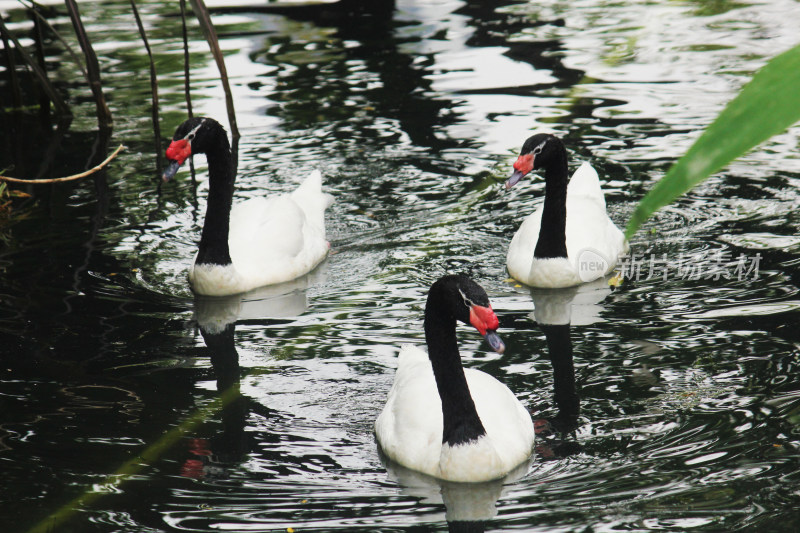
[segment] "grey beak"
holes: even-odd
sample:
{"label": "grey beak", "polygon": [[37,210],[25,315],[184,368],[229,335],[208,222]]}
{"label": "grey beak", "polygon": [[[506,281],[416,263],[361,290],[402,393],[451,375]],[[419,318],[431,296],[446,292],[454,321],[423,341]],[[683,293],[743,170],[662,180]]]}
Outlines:
{"label": "grey beak", "polygon": [[496,332],[489,329],[484,336],[486,340],[489,344],[493,350],[499,354],[504,354],[505,346],[502,340]]}
{"label": "grey beak", "polygon": [[169,163],[162,176],[163,181],[166,182],[170,181],[175,176],[181,165],[177,161],[171,160]]}
{"label": "grey beak", "polygon": [[509,179],[505,182],[505,186],[506,190],[510,189],[517,183],[521,180],[524,175],[522,172],[515,170]]}

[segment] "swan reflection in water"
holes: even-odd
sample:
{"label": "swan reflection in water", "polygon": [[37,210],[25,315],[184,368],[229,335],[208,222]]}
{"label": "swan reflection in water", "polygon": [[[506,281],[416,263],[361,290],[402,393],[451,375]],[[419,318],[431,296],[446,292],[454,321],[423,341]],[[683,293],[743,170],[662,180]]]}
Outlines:
{"label": "swan reflection in water", "polygon": [[194,306],[194,317],[201,330],[212,334],[223,330],[229,325],[233,325],[238,320],[250,320],[293,317],[303,314],[308,306],[306,291],[308,287],[319,282],[322,277],[321,268],[316,271],[288,282],[261,287],[245,293],[228,296],[209,296],[195,295]]}
{"label": "swan reflection in water", "polygon": [[445,517],[450,532],[485,532],[486,522],[497,515],[497,502],[512,488],[510,484],[526,475],[529,469],[532,459],[518,466],[501,479],[486,482],[472,483],[461,483],[442,480],[405,467],[388,459],[378,448],[382,465],[386,468],[389,479],[398,483],[402,494],[420,499],[420,504],[444,504],[446,510]]}
{"label": "swan reflection in water", "polygon": [[313,273],[289,282],[260,288],[243,294],[222,297],[194,296],[194,317],[209,353],[210,362],[215,375],[221,408],[214,416],[222,423],[222,429],[211,438],[189,437],[189,457],[184,461],[181,471],[182,476],[199,479],[224,478],[229,467],[245,460],[248,454],[257,448],[252,436],[245,430],[248,417],[253,414],[266,418],[274,418],[280,414],[239,393],[241,371],[235,339],[236,321],[293,317],[301,315],[308,307],[306,288],[319,280],[319,274]]}
{"label": "swan reflection in water", "polygon": [[537,437],[536,454],[543,459],[556,459],[579,453],[583,449],[573,434],[579,425],[580,401],[576,382],[571,335],[571,326],[587,326],[604,320],[600,315],[603,307],[600,303],[612,292],[605,278],[601,278],[592,282],[565,289],[545,289],[529,288],[535,310],[530,314],[546,337],[548,355],[553,369],[555,416],[535,420]]}

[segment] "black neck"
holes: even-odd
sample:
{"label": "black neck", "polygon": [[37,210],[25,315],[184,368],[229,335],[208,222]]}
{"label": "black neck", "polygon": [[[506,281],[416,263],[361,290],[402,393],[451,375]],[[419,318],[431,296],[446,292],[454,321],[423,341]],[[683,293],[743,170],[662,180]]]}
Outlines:
{"label": "black neck", "polygon": [[562,144],[558,142],[556,150],[545,169],[545,179],[546,187],[540,231],[537,243],[534,252],[534,257],[542,259],[549,258],[567,258],[566,239],[566,207],[568,176],[567,153]]}
{"label": "black neck", "polygon": [[484,533],[488,524],[484,521],[448,521],[448,533]]}
{"label": "black neck", "polygon": [[229,221],[235,182],[235,167],[227,137],[223,129],[219,128],[216,142],[212,143],[213,149],[206,151],[209,170],[209,191],[206,215],[202,232],[196,264],[210,264],[227,265],[232,263],[229,252],[228,238],[229,232]]}
{"label": "black neck", "polygon": [[234,340],[235,328],[235,324],[233,322],[225,326],[225,329],[219,332],[212,333],[201,326],[200,331],[206,345],[210,352],[210,360],[217,376],[217,387],[220,392],[224,391],[239,381],[240,366],[239,365],[238,353],[236,349]]}
{"label": "black neck", "polygon": [[579,398],[576,387],[573,351],[570,335],[570,325],[551,325],[539,324],[545,335],[554,375],[554,397],[558,412],[557,418],[564,420],[576,420],[579,414]]}
{"label": "black neck", "polygon": [[472,441],[486,434],[471,396],[461,362],[456,339],[456,321],[429,300],[426,310],[425,323],[425,333],[428,350],[442,406],[443,422],[443,431],[442,442],[452,446]]}

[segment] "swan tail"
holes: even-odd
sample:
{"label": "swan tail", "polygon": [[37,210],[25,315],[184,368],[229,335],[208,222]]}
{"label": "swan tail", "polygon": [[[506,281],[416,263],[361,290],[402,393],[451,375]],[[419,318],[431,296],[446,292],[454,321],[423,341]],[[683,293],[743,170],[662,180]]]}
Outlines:
{"label": "swan tail", "polygon": [[324,228],[324,212],[334,201],[334,197],[331,195],[322,191],[322,176],[320,170],[314,170],[309,175],[299,186],[296,190],[291,193],[292,198],[303,210],[310,223],[319,228]]}
{"label": "swan tail", "polygon": [[589,162],[584,162],[575,172],[570,180],[568,187],[568,195],[591,198],[605,209],[605,199],[602,190],[598,174]]}

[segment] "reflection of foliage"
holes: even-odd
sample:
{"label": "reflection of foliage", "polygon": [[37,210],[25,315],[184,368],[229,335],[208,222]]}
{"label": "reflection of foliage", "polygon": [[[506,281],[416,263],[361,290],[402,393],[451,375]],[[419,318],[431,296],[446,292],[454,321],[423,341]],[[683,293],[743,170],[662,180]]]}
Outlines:
{"label": "reflection of foliage", "polygon": [[413,145],[438,150],[456,147],[458,142],[436,134],[440,130],[459,121],[456,102],[444,96],[430,97],[433,53],[425,51],[410,51],[406,45],[413,45],[415,37],[393,36],[390,12],[373,27],[359,27],[343,22],[339,28],[324,27],[319,28],[292,21],[285,35],[274,36],[252,55],[254,61],[279,68],[275,78],[276,85],[268,97],[280,104],[269,109],[267,113],[280,117],[282,127],[293,134],[299,130],[315,129],[324,122],[327,141],[350,145],[356,137],[360,140],[354,151],[359,154],[364,142],[385,146],[396,144],[407,135]]}
{"label": "reflection of foliage", "polygon": [[621,43],[617,43],[611,51],[604,57],[603,61],[610,66],[617,66],[631,61],[635,58],[635,54],[638,38],[635,36],[630,36]]}
{"label": "reflection of foliage", "polygon": [[694,16],[710,16],[722,14],[735,9],[749,6],[752,4],[732,1],[730,0],[693,0],[691,3],[697,4],[693,12]]}

